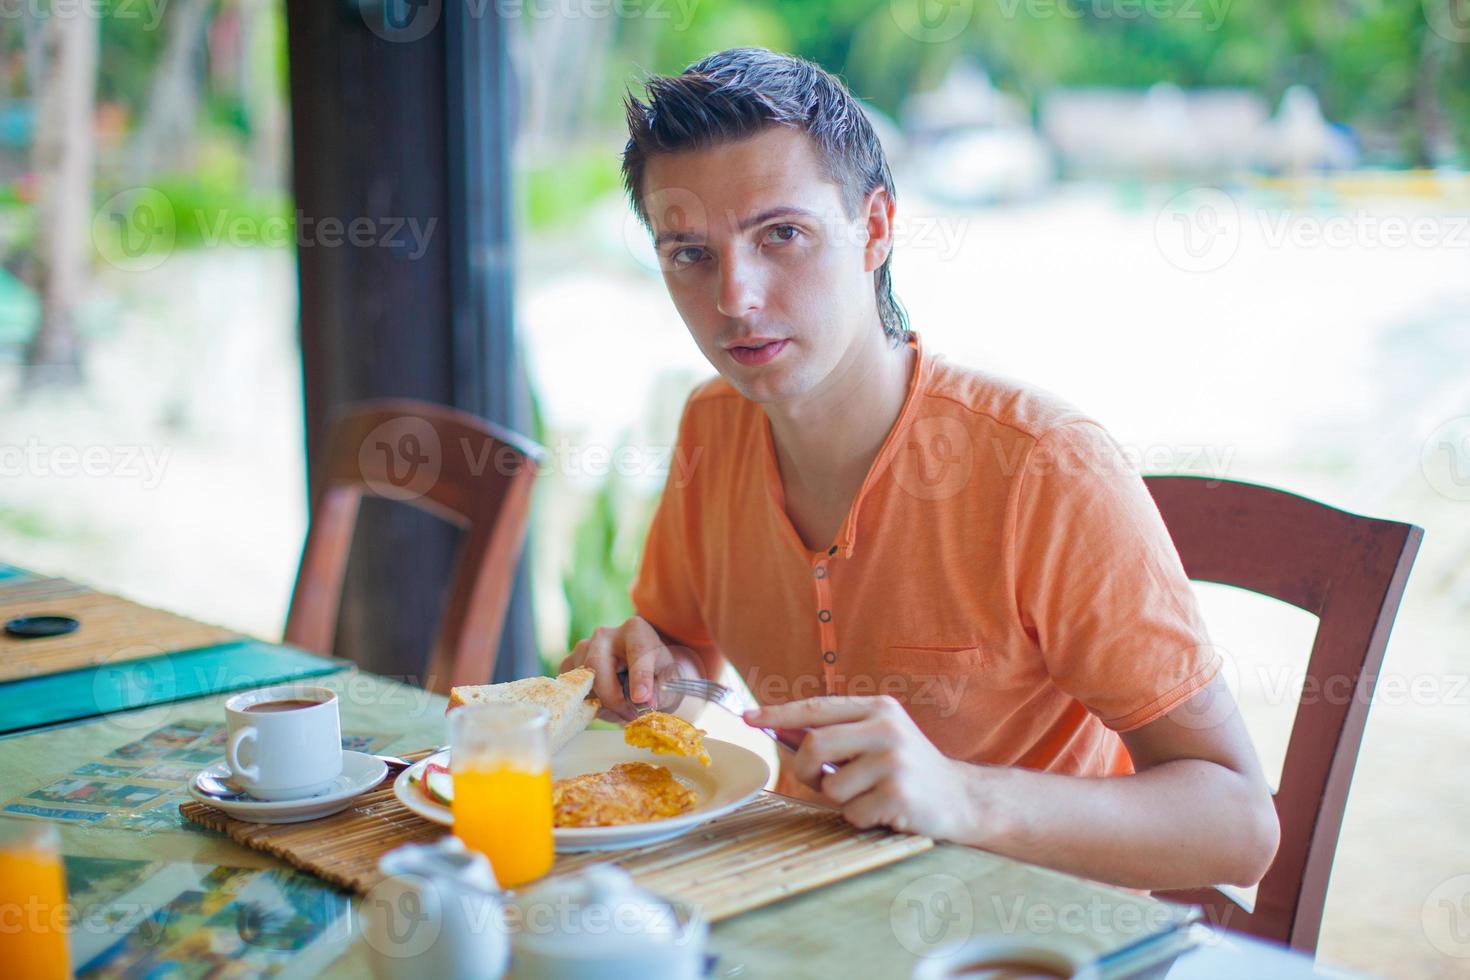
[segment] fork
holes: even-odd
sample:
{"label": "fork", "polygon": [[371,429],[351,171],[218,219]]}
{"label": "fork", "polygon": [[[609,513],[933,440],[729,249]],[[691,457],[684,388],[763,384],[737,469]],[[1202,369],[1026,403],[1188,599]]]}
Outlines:
{"label": "fork", "polygon": [[[656,697],[658,706],[663,707],[665,692],[697,698],[713,704],[742,719],[747,706],[738,693],[730,687],[708,680],[675,676],[657,679],[656,684]],[[799,749],[800,740],[781,735],[776,730],[761,727],[762,732],[778,743],[794,752]],[[655,710],[653,706],[636,704],[628,693],[628,677],[626,671],[619,671],[625,696],[639,715]],[[830,775],[837,772],[837,767],[831,763],[823,763],[821,769],[824,774]],[[811,732],[810,728],[798,729],[804,734]]]}

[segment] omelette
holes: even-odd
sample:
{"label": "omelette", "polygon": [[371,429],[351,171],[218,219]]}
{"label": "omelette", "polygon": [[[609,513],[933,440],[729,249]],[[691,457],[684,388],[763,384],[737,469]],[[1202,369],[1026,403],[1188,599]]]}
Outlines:
{"label": "omelette", "polygon": [[554,826],[559,827],[595,827],[647,822],[676,816],[692,808],[697,801],[697,794],[674,779],[667,768],[642,762],[629,762],[615,765],[609,770],[556,780],[553,786]]}
{"label": "omelette", "polygon": [[711,765],[711,759],[703,744],[703,737],[707,732],[676,716],[662,712],[652,711],[640,715],[625,725],[624,738],[627,744],[650,749],[658,754],[671,754],[696,758],[705,766]]}

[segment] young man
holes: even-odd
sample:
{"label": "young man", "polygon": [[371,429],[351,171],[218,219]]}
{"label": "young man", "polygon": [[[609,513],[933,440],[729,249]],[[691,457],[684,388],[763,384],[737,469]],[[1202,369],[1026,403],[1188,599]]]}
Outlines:
{"label": "young man", "polygon": [[670,478],[654,518],[632,596],[638,616],[579,643],[562,667],[585,663],[597,670],[596,694],[611,713],[630,716],[615,673],[626,664],[634,702],[649,703],[657,671],[715,678],[728,660],[764,706],[746,717],[751,725],[809,732],[783,761],[782,791],[809,785],[857,826],[885,825],[980,847],[1119,885],[1154,889],[1257,882],[1273,859],[1279,832],[1274,807],[1171,541],[1144,485],[1097,424],[1045,392],[935,360],[908,329],[889,287],[896,197],[881,145],[842,83],[811,63],[753,48],[713,54],[677,76],[650,79],[646,103],[629,96],[624,175],[634,206],[653,235],[669,294],[698,346],[719,374],[688,399],[677,435],[683,458],[698,460],[687,479]]}

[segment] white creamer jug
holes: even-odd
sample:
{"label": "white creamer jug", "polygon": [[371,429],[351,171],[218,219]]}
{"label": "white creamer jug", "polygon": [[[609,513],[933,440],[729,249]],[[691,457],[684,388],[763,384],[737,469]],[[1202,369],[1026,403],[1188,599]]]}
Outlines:
{"label": "white creamer jug", "polygon": [[383,856],[378,865],[386,878],[370,890],[361,903],[362,932],[370,949],[374,975],[380,980],[427,980],[449,976],[466,980],[499,980],[506,972],[510,949],[501,897],[491,866],[483,855],[467,850],[459,839],[451,835],[429,845],[404,845]]}

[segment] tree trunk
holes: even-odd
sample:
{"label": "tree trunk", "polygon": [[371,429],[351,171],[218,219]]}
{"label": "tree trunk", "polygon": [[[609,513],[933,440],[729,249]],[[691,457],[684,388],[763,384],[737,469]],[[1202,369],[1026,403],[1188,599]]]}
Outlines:
{"label": "tree trunk", "polygon": [[79,376],[80,359],[74,326],[74,314],[86,283],[90,252],[91,193],[95,159],[94,110],[100,27],[89,5],[78,5],[63,16],[50,16],[45,25],[47,54],[34,149],[35,168],[40,180],[37,246],[41,308],[41,325],[27,352],[26,384],[31,387],[51,381],[74,382]]}
{"label": "tree trunk", "polygon": [[1415,165],[1421,167],[1433,167],[1444,161],[1451,147],[1440,100],[1440,87],[1446,60],[1446,44],[1433,30],[1420,30],[1419,60],[1415,77],[1413,117],[1416,123]]}
{"label": "tree trunk", "polygon": [[161,171],[180,171],[189,169],[192,161],[200,84],[197,62],[205,36],[206,20],[212,0],[179,0],[172,5],[173,14],[168,23],[168,37],[151,85],[143,122],[134,140],[128,172],[130,182],[141,184]]}

